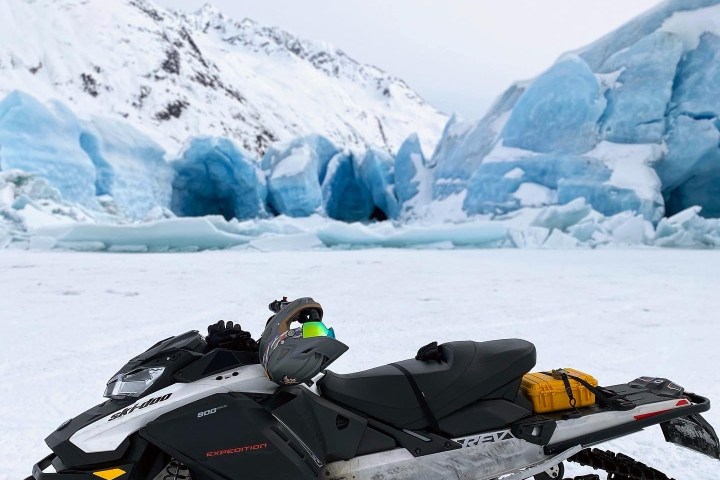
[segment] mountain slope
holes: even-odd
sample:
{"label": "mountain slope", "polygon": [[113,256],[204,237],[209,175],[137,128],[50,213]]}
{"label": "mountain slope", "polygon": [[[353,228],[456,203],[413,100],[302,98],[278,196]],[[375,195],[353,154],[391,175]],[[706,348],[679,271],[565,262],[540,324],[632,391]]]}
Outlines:
{"label": "mountain slope", "polygon": [[102,0],[0,0],[0,17],[5,20],[0,36],[0,96],[19,88],[42,100],[58,99],[71,105],[75,111],[85,116],[106,115],[124,118],[174,154],[190,135],[219,135],[234,138],[250,151],[261,155],[273,142],[311,133],[323,134],[342,146],[365,148],[368,144],[394,153],[407,136],[417,131],[427,152],[432,149],[447,118],[425,102],[402,81],[374,67],[358,63],[339,50],[327,45],[303,40],[276,28],[265,28],[250,20],[234,21],[210,6],[192,14],[165,10],[145,0],[106,1]]}

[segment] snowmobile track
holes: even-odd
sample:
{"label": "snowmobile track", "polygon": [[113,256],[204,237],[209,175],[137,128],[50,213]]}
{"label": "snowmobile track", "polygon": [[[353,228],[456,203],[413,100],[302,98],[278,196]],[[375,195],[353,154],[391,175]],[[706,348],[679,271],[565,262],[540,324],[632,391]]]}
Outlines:
{"label": "snowmobile track", "polygon": [[[676,480],[671,478],[659,471],[633,459],[630,457],[621,453],[615,453],[594,448],[592,449],[585,449],[568,459],[568,461],[591,467],[597,470],[603,470],[608,474],[607,480]],[[595,474],[580,476],[564,480],[600,480],[599,476]]]}

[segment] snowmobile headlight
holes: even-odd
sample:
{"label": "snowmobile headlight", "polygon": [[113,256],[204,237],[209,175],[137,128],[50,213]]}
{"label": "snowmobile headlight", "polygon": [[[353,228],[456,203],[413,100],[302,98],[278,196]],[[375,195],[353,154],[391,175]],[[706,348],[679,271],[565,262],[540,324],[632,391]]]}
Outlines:
{"label": "snowmobile headlight", "polygon": [[131,397],[136,398],[143,394],[163,373],[165,369],[164,367],[141,368],[127,373],[122,373],[115,376],[108,381],[103,397],[115,399],[122,399]]}

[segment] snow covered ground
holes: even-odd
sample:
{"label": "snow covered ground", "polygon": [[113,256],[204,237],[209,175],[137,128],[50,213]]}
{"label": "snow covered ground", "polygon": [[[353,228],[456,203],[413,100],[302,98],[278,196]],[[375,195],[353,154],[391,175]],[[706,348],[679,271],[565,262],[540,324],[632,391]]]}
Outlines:
{"label": "snow covered ground", "polygon": [[[119,254],[0,251],[0,323],[2,329],[0,361],[0,480],[18,480],[30,474],[32,464],[48,453],[42,439],[59,424],[100,401],[105,382],[126,360],[162,338],[191,329],[201,329],[220,318],[236,320],[257,335],[269,314],[265,305],[276,297],[311,295],[325,306],[326,321],[351,348],[332,368],[343,373],[413,356],[418,348],[432,340],[526,338],[538,347],[538,369],[571,366],[594,374],[603,385],[624,382],[641,375],[666,376],[714,400],[717,407],[705,416],[711,423],[720,428],[720,383],[718,377],[720,331],[716,316],[720,308],[720,251],[640,249],[634,250],[385,250],[285,252],[222,251],[187,254]],[[716,480],[719,463],[664,442],[659,427],[607,445],[608,449],[624,452],[679,479]]]}

